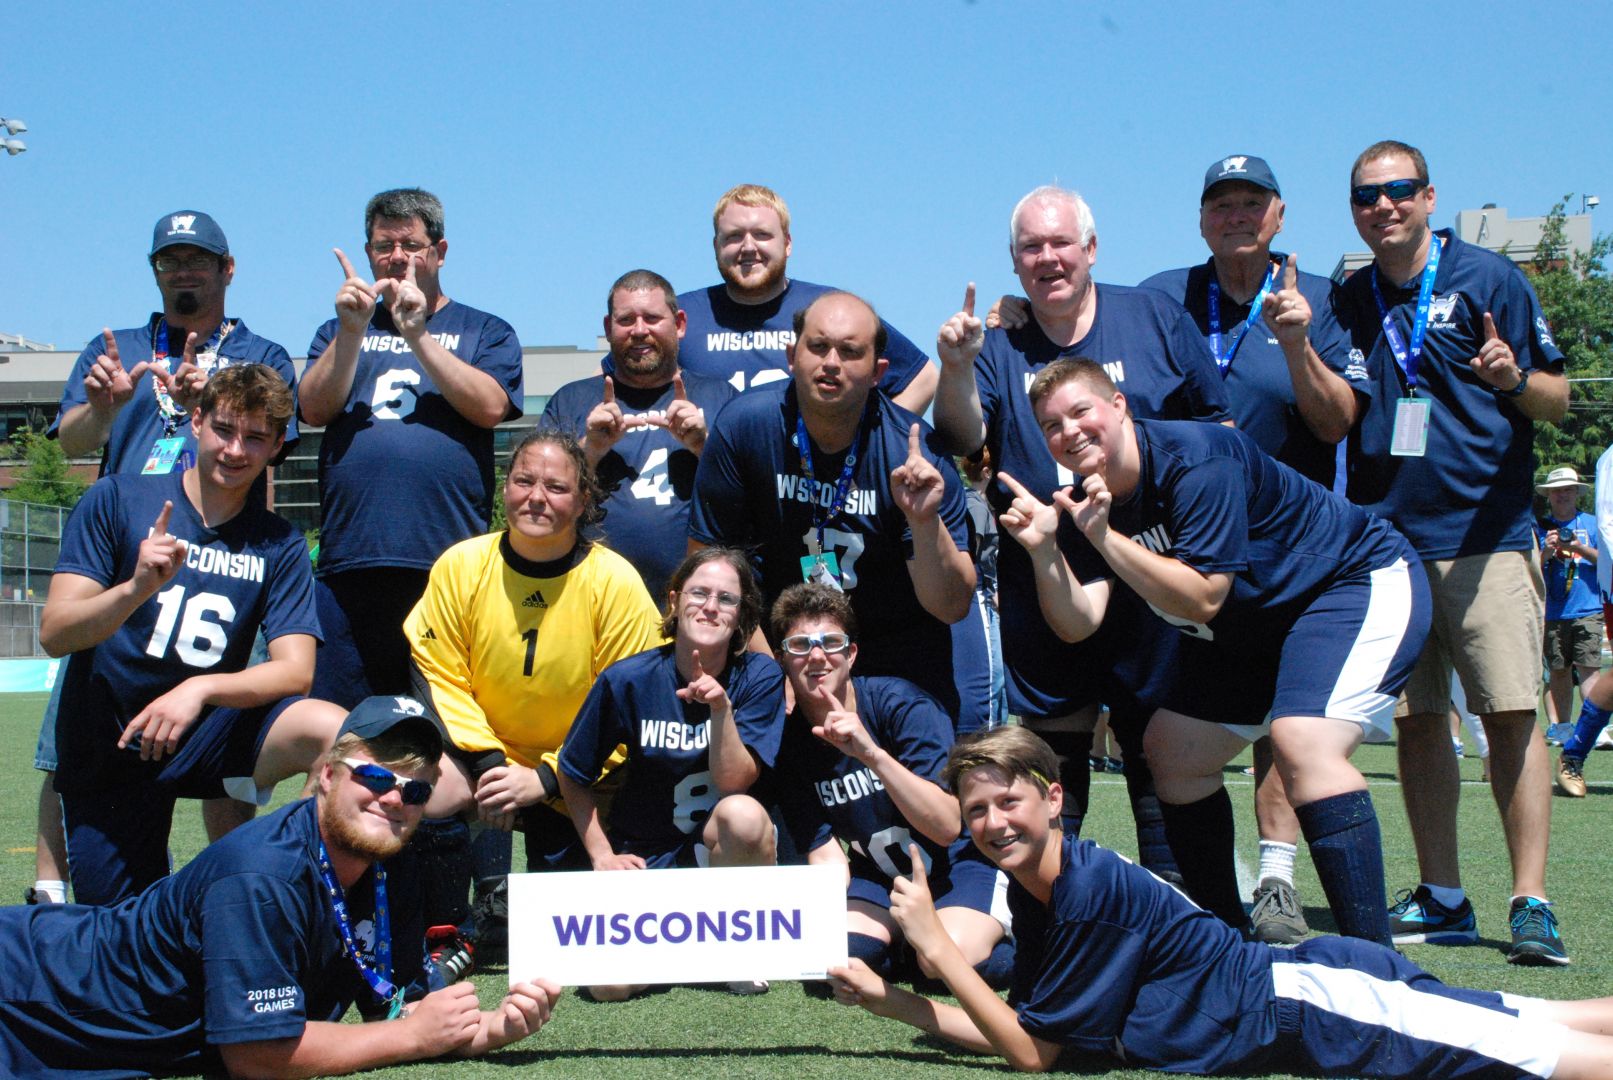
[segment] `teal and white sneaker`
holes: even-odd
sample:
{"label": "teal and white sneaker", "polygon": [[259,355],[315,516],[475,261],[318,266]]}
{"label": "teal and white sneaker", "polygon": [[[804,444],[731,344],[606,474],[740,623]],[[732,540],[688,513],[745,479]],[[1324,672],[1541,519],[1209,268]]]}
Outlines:
{"label": "teal and white sneaker", "polygon": [[1444,945],[1469,944],[1477,941],[1476,920],[1471,903],[1465,897],[1457,908],[1448,908],[1433,897],[1425,886],[1419,885],[1416,890],[1401,890],[1389,910],[1389,921],[1392,938],[1395,944],[1437,944]]}
{"label": "teal and white sneaker", "polygon": [[1550,902],[1530,897],[1519,897],[1512,901],[1510,920],[1512,943],[1507,955],[1508,962],[1516,964],[1565,966],[1571,962],[1560,935],[1557,919]]}

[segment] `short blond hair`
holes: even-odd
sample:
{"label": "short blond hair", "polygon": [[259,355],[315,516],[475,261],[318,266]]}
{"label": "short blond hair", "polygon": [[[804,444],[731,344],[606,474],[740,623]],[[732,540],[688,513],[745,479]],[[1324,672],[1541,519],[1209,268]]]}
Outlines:
{"label": "short blond hair", "polygon": [[717,223],[723,211],[733,204],[752,207],[770,208],[778,214],[782,231],[788,236],[790,229],[790,214],[786,203],[776,192],[765,186],[753,184],[741,184],[727,190],[718,200],[713,210],[713,222],[714,234],[718,228]]}

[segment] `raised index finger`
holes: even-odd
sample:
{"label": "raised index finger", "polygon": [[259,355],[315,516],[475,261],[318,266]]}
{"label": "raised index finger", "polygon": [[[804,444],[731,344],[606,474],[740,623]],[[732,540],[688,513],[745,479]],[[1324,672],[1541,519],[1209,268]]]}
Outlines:
{"label": "raised index finger", "polygon": [[921,456],[920,431],[920,426],[917,422],[910,426],[909,437],[909,458]]}
{"label": "raised index finger", "polygon": [[673,400],[684,401],[688,400],[684,383],[681,372],[674,374],[672,382],[673,388]]}
{"label": "raised index finger", "polygon": [[908,848],[911,864],[911,879],[915,885],[921,885],[927,889],[927,875],[921,850],[917,844],[910,842]]}
{"label": "raised index finger", "polygon": [[110,328],[103,328],[104,355],[112,362],[115,367],[121,367],[119,351],[114,334]]}
{"label": "raised index finger", "polygon": [[187,364],[195,365],[195,349],[197,340],[197,336],[195,332],[188,332],[182,354],[182,364]]}
{"label": "raised index finger", "polygon": [[334,248],[333,250],[347,278],[355,278],[358,276],[349,260],[345,255],[342,250],[338,248]]}
{"label": "raised index finger", "polygon": [[614,386],[613,380],[608,374],[604,378],[604,390],[603,403],[607,404],[611,404],[615,402]]}
{"label": "raised index finger", "polygon": [[699,649],[697,648],[692,651],[692,676],[690,680],[691,683],[699,680],[704,677],[703,666],[701,661]]}
{"label": "raised index finger", "polygon": [[972,316],[974,315],[976,291],[975,283],[971,281],[967,285],[962,309],[965,314]]}
{"label": "raised index finger", "polygon": [[1294,290],[1297,285],[1297,254],[1289,254],[1285,261],[1283,275],[1283,290]]}
{"label": "raised index finger", "polygon": [[1485,312],[1483,318],[1484,335],[1486,340],[1495,340],[1500,338],[1492,316],[1490,312]]}
{"label": "raised index finger", "polygon": [[159,537],[167,535],[173,506],[172,501],[165,501],[162,508],[157,517],[153,527],[155,535]]}

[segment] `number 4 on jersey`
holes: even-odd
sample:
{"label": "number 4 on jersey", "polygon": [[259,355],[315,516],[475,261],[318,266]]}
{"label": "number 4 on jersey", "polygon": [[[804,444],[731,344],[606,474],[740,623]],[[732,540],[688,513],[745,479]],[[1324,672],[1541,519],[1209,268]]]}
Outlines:
{"label": "number 4 on jersey", "polygon": [[653,499],[657,505],[666,506],[673,501],[674,493],[669,485],[667,468],[669,457],[669,449],[664,447],[653,450],[640,468],[638,478],[630,485],[630,492],[636,499]]}

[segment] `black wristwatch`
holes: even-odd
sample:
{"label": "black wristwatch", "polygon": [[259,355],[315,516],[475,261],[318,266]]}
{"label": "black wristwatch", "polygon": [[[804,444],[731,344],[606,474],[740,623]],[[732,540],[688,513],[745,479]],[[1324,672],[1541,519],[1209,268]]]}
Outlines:
{"label": "black wristwatch", "polygon": [[1512,398],[1521,397],[1524,392],[1528,382],[1530,374],[1529,370],[1519,368],[1520,381],[1510,390],[1499,390],[1495,391],[1501,396]]}

